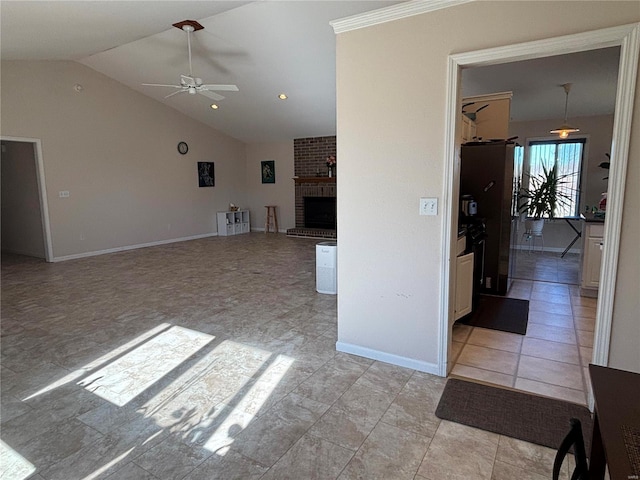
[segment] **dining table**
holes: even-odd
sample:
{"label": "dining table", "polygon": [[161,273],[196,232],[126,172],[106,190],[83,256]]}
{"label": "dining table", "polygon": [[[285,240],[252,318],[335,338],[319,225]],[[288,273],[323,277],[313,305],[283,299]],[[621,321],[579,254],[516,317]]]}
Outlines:
{"label": "dining table", "polygon": [[605,469],[608,468],[610,480],[640,480],[640,374],[618,369],[590,364],[588,368],[594,399],[594,418],[589,461],[589,480],[601,480],[605,478]]}

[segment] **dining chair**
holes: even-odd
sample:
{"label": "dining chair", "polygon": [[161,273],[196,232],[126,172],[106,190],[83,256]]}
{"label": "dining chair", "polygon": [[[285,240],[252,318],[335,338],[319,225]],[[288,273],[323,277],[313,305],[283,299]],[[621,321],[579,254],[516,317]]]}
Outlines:
{"label": "dining chair", "polygon": [[571,427],[569,432],[563,440],[556,454],[553,467],[553,480],[558,480],[561,468],[565,458],[572,446],[575,460],[575,468],[570,478],[572,480],[587,480],[588,474],[588,466],[581,423],[577,418],[571,418],[570,423]]}

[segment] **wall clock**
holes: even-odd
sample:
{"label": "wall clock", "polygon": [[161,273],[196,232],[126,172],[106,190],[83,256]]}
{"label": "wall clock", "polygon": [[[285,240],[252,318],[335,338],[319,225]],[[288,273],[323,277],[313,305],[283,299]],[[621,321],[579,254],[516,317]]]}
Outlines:
{"label": "wall clock", "polygon": [[188,151],[188,146],[186,142],[181,141],[181,142],[178,143],[177,148],[179,153],[183,155],[185,155]]}

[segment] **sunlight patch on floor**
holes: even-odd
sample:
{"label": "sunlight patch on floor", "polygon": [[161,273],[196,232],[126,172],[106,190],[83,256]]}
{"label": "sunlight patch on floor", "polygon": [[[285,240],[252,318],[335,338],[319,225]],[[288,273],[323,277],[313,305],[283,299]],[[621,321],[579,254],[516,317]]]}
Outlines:
{"label": "sunlight patch on floor", "polygon": [[31,476],[36,470],[35,466],[19,454],[8,445],[4,441],[0,440],[0,479],[7,480],[24,480]]}
{"label": "sunlight patch on floor", "polygon": [[74,381],[82,377],[93,370],[144,342],[148,339],[171,327],[172,324],[164,323],[145,332],[129,342],[111,351],[79,369],[72,372],[42,389],[24,398],[23,402],[30,399],[53,390],[66,384]]}
{"label": "sunlight patch on floor", "polygon": [[93,472],[89,475],[84,477],[82,480],[92,480],[99,477],[102,473],[107,471],[108,469],[117,464],[127,457],[135,448],[132,447],[123,453],[104,465]]}
{"label": "sunlight patch on floor", "polygon": [[225,455],[233,442],[234,437],[247,427],[256,414],[264,404],[295,360],[279,354],[275,361],[270,364],[258,379],[236,405],[231,412],[217,428],[204,445],[204,448],[221,456]]}
{"label": "sunlight patch on floor", "polygon": [[216,337],[178,326],[174,326],[152,338],[119,358],[108,365],[83,379],[78,384],[106,400],[119,406],[125,405],[215,338]]}

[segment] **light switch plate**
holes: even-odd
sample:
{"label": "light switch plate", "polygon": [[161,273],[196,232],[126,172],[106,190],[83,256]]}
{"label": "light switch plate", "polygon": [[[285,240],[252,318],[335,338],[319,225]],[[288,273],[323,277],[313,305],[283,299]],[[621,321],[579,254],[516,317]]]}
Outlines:
{"label": "light switch plate", "polygon": [[438,198],[427,198],[421,197],[420,200],[419,214],[422,215],[434,216],[437,215],[437,208]]}

